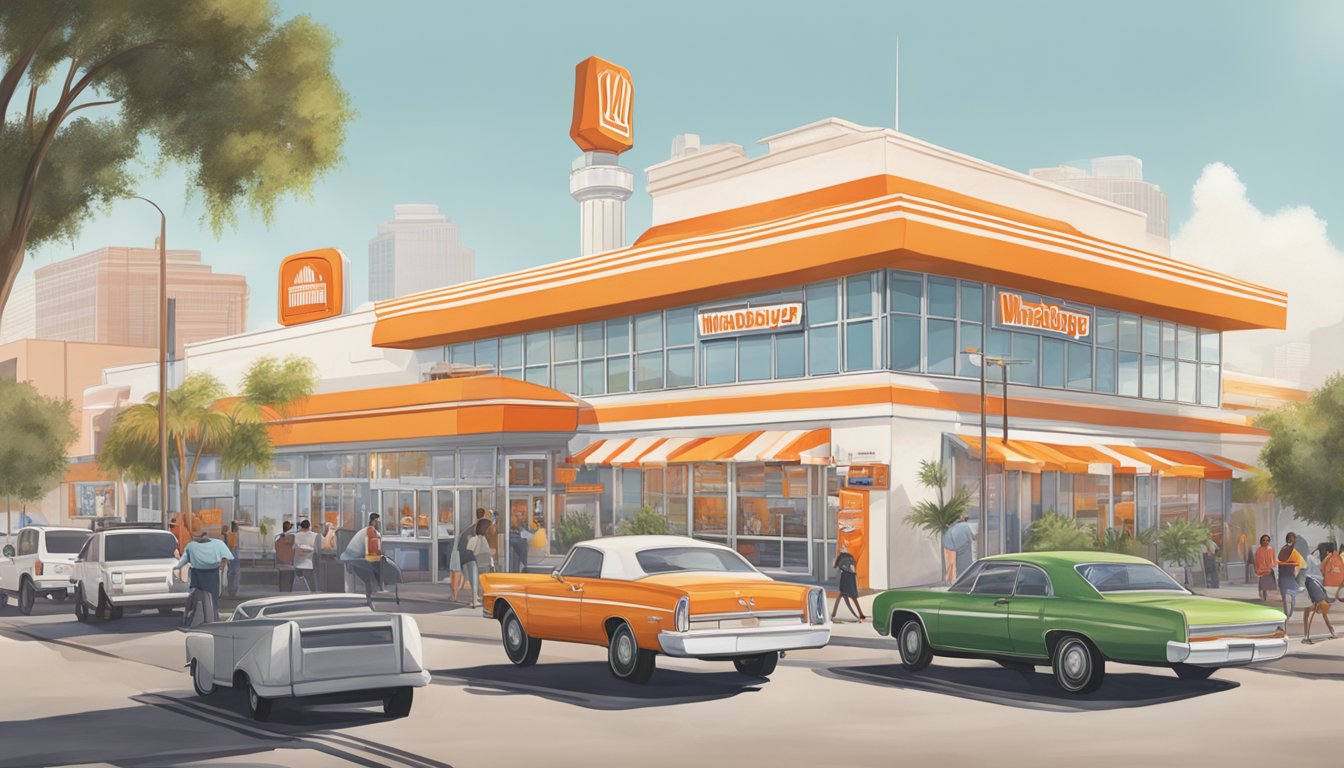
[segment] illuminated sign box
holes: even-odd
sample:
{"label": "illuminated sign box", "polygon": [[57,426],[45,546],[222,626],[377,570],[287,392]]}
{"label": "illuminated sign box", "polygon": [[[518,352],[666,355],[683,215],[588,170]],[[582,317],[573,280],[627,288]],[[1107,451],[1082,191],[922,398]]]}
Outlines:
{"label": "illuminated sign box", "polygon": [[348,261],[341,251],[332,247],[292,255],[282,260],[279,273],[278,318],[281,325],[291,326],[340,315],[346,308],[346,276]]}
{"label": "illuminated sign box", "polygon": [[737,335],[770,331],[800,326],[802,321],[802,303],[786,303],[766,306],[725,310],[700,312],[697,316],[697,326],[700,338]]}
{"label": "illuminated sign box", "polygon": [[619,154],[633,147],[633,86],[629,71],[609,61],[593,56],[577,64],[572,123],[570,133],[572,139],[585,152],[598,151]]}
{"label": "illuminated sign box", "polygon": [[1024,298],[1021,294],[999,288],[993,309],[994,325],[1001,328],[1024,329],[1043,334],[1082,340],[1088,338],[1092,332],[1093,320],[1091,313],[1065,307],[1061,305],[1044,301],[1031,301]]}

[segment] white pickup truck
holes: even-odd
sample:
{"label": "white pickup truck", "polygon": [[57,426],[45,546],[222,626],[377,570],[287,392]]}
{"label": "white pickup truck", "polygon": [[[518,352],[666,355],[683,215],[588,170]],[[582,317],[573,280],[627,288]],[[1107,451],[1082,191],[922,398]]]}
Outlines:
{"label": "white pickup truck", "polygon": [[31,613],[37,599],[47,597],[63,601],[73,590],[69,577],[77,554],[92,534],[85,529],[31,526],[19,530],[12,543],[6,543],[0,550],[0,608],[4,607],[10,598],[15,598],[20,612],[26,615]]}
{"label": "white pickup truck", "polygon": [[69,579],[73,589],[75,615],[79,621],[87,622],[91,619],[120,619],[125,608],[158,608],[162,614],[185,606],[189,592],[187,584],[174,578],[174,570],[178,557],[178,542],[173,533],[159,529],[126,527],[99,531],[88,539],[75,561]]}

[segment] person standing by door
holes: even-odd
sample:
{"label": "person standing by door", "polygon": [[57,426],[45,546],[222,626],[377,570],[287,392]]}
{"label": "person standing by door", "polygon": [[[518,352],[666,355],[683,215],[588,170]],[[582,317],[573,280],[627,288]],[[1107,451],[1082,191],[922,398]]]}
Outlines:
{"label": "person standing by door", "polygon": [[469,547],[474,557],[470,562],[464,565],[464,576],[470,586],[472,593],[471,607],[479,607],[481,603],[478,577],[482,563],[493,571],[494,561],[488,535],[494,525],[491,521],[483,518],[477,521],[474,534],[469,542]]}
{"label": "person standing by door", "polygon": [[450,581],[451,591],[451,601],[457,602],[459,593],[464,585],[468,586],[471,596],[470,603],[474,603],[476,592],[473,581],[466,577],[467,573],[475,568],[475,554],[470,548],[470,543],[475,534],[475,522],[470,527],[464,526],[457,534],[450,563],[451,575]]}
{"label": "person standing by door", "polygon": [[311,592],[316,591],[315,561],[321,543],[319,535],[311,529],[310,521],[305,519],[300,522],[298,533],[294,535],[294,566],[297,577],[294,583],[298,584],[298,579],[302,579],[305,590]]}
{"label": "person standing by door", "polygon": [[849,552],[846,545],[842,545],[832,566],[839,571],[839,591],[831,613],[831,620],[835,619],[842,599],[846,606],[861,622],[867,619],[858,600],[857,577],[857,560]]}
{"label": "person standing by door", "polygon": [[291,531],[292,525],[291,521],[284,521],[282,531],[276,537],[274,543],[275,563],[278,574],[278,591],[282,593],[292,592],[295,575],[294,566],[294,535]]}

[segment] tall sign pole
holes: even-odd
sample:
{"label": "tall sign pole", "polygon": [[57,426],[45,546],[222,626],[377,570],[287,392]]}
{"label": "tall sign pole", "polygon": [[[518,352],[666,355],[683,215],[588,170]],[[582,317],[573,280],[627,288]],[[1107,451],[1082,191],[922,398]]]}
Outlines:
{"label": "tall sign pole", "polygon": [[166,414],[168,317],[166,246],[166,215],[157,204],[145,197],[133,196],[150,204],[160,213],[161,221],[160,235],[158,239],[160,268],[158,305],[159,331],[159,370],[157,414],[158,419],[158,437],[160,453],[160,497],[161,521],[164,528],[169,529],[168,502],[168,455]]}

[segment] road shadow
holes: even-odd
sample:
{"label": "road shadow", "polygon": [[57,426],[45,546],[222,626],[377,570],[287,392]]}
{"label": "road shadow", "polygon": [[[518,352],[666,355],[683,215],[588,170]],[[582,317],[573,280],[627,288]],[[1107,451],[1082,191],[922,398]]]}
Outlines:
{"label": "road shadow", "polygon": [[764,681],[746,677],[735,672],[688,672],[670,669],[657,669],[648,683],[642,685],[615,680],[603,662],[562,662],[521,668],[510,665],[491,665],[433,671],[434,683],[463,686],[470,692],[482,695],[528,695],[595,710],[624,710],[677,705],[730,698],[745,693],[756,692]]}
{"label": "road shadow", "polygon": [[95,636],[133,635],[166,632],[181,626],[181,615],[160,615],[156,612],[137,614],[127,612],[121,619],[104,621],[78,622],[71,613],[68,621],[50,621],[27,623],[21,626],[0,628],[0,633],[19,641],[38,641],[43,642]]}
{"label": "road shadow", "polygon": [[249,726],[282,736],[299,736],[310,735],[316,730],[336,730],[367,725],[389,719],[382,713],[382,698],[372,696],[361,698],[357,696],[337,697],[307,697],[300,702],[288,699],[274,699],[269,719],[263,722],[253,721],[247,711],[244,692],[228,688],[219,688],[209,696],[186,696],[177,702],[193,705],[205,712],[246,722]]}
{"label": "road shadow", "polygon": [[813,671],[822,676],[880,686],[935,693],[1017,708],[1057,712],[1088,712],[1153,706],[1226,691],[1239,687],[1239,683],[1215,679],[1200,681],[1181,680],[1172,673],[1107,673],[1102,689],[1092,694],[1077,696],[1067,694],[1057,687],[1049,671],[1021,672],[999,668],[932,666],[917,673],[908,672],[898,664],[830,667]]}
{"label": "road shadow", "polygon": [[1322,653],[1309,653],[1293,652],[1275,661],[1246,668],[1250,671],[1272,674],[1287,675],[1307,679],[1344,680],[1344,657]]}

